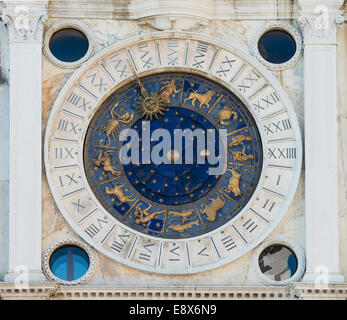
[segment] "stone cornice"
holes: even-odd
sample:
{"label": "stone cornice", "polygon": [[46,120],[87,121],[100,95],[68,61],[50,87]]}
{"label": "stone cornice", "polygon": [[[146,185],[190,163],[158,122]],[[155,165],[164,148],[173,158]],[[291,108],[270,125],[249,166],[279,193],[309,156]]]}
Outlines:
{"label": "stone cornice", "polygon": [[199,1],[195,0],[162,0],[159,2],[156,0],[149,0],[145,1],[141,0],[122,1],[88,0],[61,0],[57,1],[51,0],[48,10],[49,18],[95,18],[118,19],[130,19],[134,20],[147,18],[151,16],[159,16],[169,14],[178,17],[186,16],[207,19],[227,20],[234,19],[293,19],[296,5],[290,0],[254,0],[203,0]]}
{"label": "stone cornice", "polygon": [[48,1],[44,0],[40,1],[13,1],[5,0],[2,15],[3,22],[8,26],[9,32],[9,42],[42,42],[42,36],[43,24],[47,18],[47,13],[46,9]]}

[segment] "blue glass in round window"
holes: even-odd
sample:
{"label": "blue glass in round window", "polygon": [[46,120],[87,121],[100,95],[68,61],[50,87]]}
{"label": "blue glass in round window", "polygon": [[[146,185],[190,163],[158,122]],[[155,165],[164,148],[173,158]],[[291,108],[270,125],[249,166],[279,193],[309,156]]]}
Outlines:
{"label": "blue glass in round window", "polygon": [[270,246],[263,250],[259,257],[259,266],[262,273],[271,280],[276,281],[284,281],[289,279],[296,273],[298,266],[298,262],[296,257],[293,251],[287,247],[279,244],[275,244]]}
{"label": "blue glass in round window", "polygon": [[89,258],[86,252],[80,248],[75,246],[63,246],[54,251],[50,258],[49,264],[52,272],[55,276],[63,280],[68,281],[72,281],[80,278],[88,271],[90,263]]}
{"label": "blue glass in round window", "polygon": [[84,57],[87,52],[89,47],[89,43],[87,37],[80,31],[75,29],[69,28],[64,28],[54,33],[51,38],[49,42],[49,48],[52,54],[59,60],[65,62],[74,62]]}
{"label": "blue glass in round window", "polygon": [[261,36],[258,42],[258,50],[261,56],[268,62],[275,64],[280,64],[284,63],[288,61],[295,55],[296,49],[296,43],[293,37],[287,32],[283,30],[270,30]]}

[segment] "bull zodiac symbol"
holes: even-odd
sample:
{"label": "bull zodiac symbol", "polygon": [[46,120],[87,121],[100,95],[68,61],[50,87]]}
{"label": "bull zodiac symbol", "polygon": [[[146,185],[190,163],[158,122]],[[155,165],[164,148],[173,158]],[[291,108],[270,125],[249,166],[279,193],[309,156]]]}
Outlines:
{"label": "bull zodiac symbol", "polygon": [[[110,139],[111,134],[113,138],[115,140],[116,140],[116,136],[120,135],[119,134],[120,123],[128,124],[132,121],[134,117],[134,113],[124,112],[124,113],[120,115],[116,112],[114,110],[119,104],[117,101],[112,108],[110,112],[112,118],[104,123],[102,129],[101,127],[100,133],[105,133],[107,138],[107,143],[104,145],[102,143],[105,139],[101,139],[99,143],[102,145],[106,147],[110,146],[111,141]],[[117,118],[114,117],[116,116]]]}
{"label": "bull zodiac symbol", "polygon": [[113,164],[112,160],[111,162],[112,152],[105,152],[105,155],[101,150],[97,159],[93,159],[92,161],[95,165],[94,170],[96,170],[100,167],[103,166],[102,176],[107,176],[106,172],[110,172],[113,175],[118,176],[122,175],[120,171],[116,171],[112,164]]}
{"label": "bull zodiac symbol", "polygon": [[207,108],[211,108],[209,104],[212,98],[215,94],[216,93],[215,90],[211,89],[213,90],[208,90],[203,94],[198,93],[197,90],[193,90],[193,92],[190,92],[189,96],[186,99],[185,98],[183,103],[187,103],[186,102],[191,100],[192,106],[196,107],[195,104],[196,100],[198,100],[200,104],[199,107],[200,109],[204,104]]}

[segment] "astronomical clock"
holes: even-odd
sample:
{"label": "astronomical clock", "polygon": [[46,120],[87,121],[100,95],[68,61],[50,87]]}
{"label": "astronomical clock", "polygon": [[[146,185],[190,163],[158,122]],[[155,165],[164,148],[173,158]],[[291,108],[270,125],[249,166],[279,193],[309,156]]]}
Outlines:
{"label": "astronomical clock", "polygon": [[[294,111],[284,91],[272,75],[255,59],[227,43],[205,35],[183,32],[160,32],[126,40],[104,50],[80,67],[71,77],[60,92],[49,117],[45,140],[45,166],[50,187],[60,211],[70,226],[89,244],[104,255],[131,267],[151,272],[169,274],[186,274],[209,270],[233,261],[253,248],[266,238],[284,215],[293,197],[299,178],[302,154],[300,132]],[[214,132],[213,148],[198,149],[197,137],[182,139],[181,150],[173,143],[178,129],[184,132],[200,132],[205,138],[209,132]],[[138,161],[122,161],[122,149],[130,145],[139,151]],[[197,161],[210,158],[212,152],[218,160],[224,159],[224,171],[216,170],[219,162]],[[156,134],[157,129],[165,129],[170,143],[164,144]],[[155,151],[165,160],[161,164],[144,157]],[[124,132],[132,132],[137,138],[135,142],[124,136]],[[185,152],[188,148],[193,154],[191,161],[187,161]]]}

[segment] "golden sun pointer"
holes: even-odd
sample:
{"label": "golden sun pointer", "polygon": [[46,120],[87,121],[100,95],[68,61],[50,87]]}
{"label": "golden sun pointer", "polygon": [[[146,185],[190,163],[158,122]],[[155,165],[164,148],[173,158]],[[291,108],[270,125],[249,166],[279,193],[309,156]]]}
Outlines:
{"label": "golden sun pointer", "polygon": [[141,115],[141,116],[151,120],[154,118],[158,120],[159,116],[163,115],[166,110],[165,104],[163,102],[161,98],[158,94],[157,92],[151,92],[147,97],[145,96],[139,97],[137,101],[137,108]]}
{"label": "golden sun pointer", "polygon": [[141,92],[142,97],[137,98],[137,108],[140,113],[142,117],[152,120],[153,118],[158,119],[160,115],[163,115],[166,110],[164,102],[162,98],[158,92],[152,92],[148,93],[148,92],[142,83],[139,77],[132,66],[128,60],[129,66],[133,73],[139,85]]}

